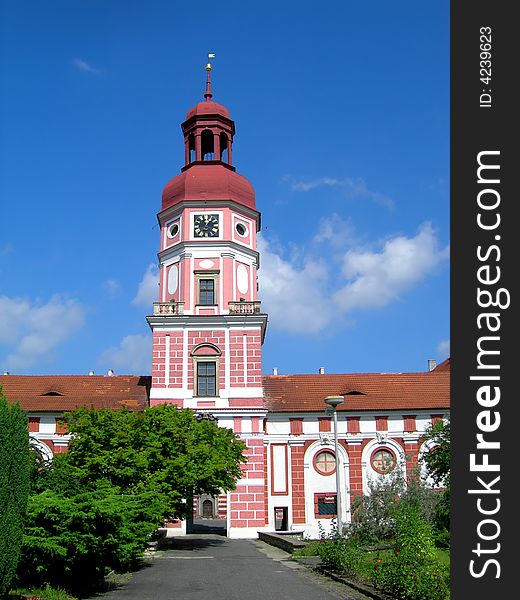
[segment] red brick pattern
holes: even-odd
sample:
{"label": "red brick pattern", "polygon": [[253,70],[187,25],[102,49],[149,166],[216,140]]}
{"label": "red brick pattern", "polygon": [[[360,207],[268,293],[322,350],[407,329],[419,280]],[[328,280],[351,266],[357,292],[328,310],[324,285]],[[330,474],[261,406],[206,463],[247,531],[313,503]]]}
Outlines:
{"label": "red brick pattern", "polygon": [[40,417],[29,417],[28,420],[28,428],[29,432],[38,432],[40,427]]}
{"label": "red brick pattern", "polygon": [[329,417],[318,417],[319,427],[319,431],[322,432],[330,432],[331,430],[331,418]]}
{"label": "red brick pattern", "polygon": [[56,417],[56,433],[59,434],[66,434],[68,431],[67,424],[63,422],[61,422],[61,417]]}
{"label": "red brick pattern", "polygon": [[240,434],[242,431],[242,417],[240,416],[237,416],[233,417],[233,430],[235,434]]}
{"label": "red brick pattern", "polygon": [[383,432],[388,431],[388,417],[386,416],[377,416],[375,417],[376,427],[376,431]]}
{"label": "red brick pattern", "polygon": [[349,458],[349,467],[350,491],[351,503],[356,496],[361,496],[363,493],[362,470],[361,456],[362,456],[363,444],[347,444],[347,450]]}
{"label": "red brick pattern", "polygon": [[289,418],[290,426],[290,433],[293,435],[301,435],[303,432],[303,418]]}
{"label": "red brick pattern", "polygon": [[227,496],[226,494],[222,494],[218,496],[218,500],[217,507],[218,517],[221,519],[226,519],[227,517]]}
{"label": "red brick pattern", "polygon": [[268,446],[264,445],[264,497],[266,500],[265,512],[265,516],[264,520],[266,526],[269,522],[268,505],[267,498],[268,500],[268,466],[267,451],[267,447]]}
{"label": "red brick pattern", "polygon": [[418,456],[419,442],[415,441],[413,442],[406,442],[404,443],[406,462],[406,467],[407,479],[410,479],[412,477],[417,476]]}
{"label": "red brick pattern", "polygon": [[358,417],[348,417],[346,418],[347,424],[347,432],[352,434],[359,433],[360,433],[360,418]]}
{"label": "red brick pattern", "polygon": [[415,432],[416,430],[416,416],[414,415],[406,415],[408,416],[404,416],[404,432],[408,433]]}
{"label": "red brick pattern", "polygon": [[[262,386],[261,363],[261,336],[259,330],[248,330],[239,333],[231,332],[229,337],[230,381],[231,387],[244,387],[253,386],[258,387]],[[152,384],[154,388],[163,388],[167,387],[180,388],[183,383],[183,332],[154,332],[153,337],[152,368]],[[187,385],[189,389],[193,389],[194,381],[194,364],[190,354],[196,346],[206,343],[214,345],[220,349],[219,390],[225,387],[225,330],[221,329],[212,331],[188,331],[188,352],[190,357],[188,361]],[[168,386],[166,379],[166,364],[167,346],[166,337],[169,337],[169,348],[170,352]],[[244,356],[244,337],[246,341],[246,356]],[[244,378],[244,364],[246,368],[246,378]]]}
{"label": "red brick pattern", "polygon": [[[252,527],[263,527],[266,521],[267,510],[265,485],[249,485],[243,482],[230,494],[230,509],[229,520],[231,527],[239,528]],[[260,479],[264,482],[265,470],[265,453],[263,440],[259,438],[251,438],[245,441],[247,445],[245,453],[249,461],[242,466],[243,479]]]}
{"label": "red brick pattern", "polygon": [[293,524],[302,524],[306,522],[305,513],[305,496],[304,473],[304,454],[305,450],[304,446],[291,446],[291,466],[292,488],[292,502]]}

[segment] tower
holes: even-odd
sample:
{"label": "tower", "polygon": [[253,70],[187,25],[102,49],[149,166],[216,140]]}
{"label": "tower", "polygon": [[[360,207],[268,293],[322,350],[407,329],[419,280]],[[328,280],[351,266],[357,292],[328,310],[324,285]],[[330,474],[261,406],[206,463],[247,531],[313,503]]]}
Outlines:
{"label": "tower", "polygon": [[256,246],[256,235],[260,228],[260,214],[256,208],[254,191],[248,180],[237,173],[232,160],[232,151],[235,128],[227,108],[213,101],[210,77],[212,67],[208,64],[204,99],[189,110],[182,126],[184,141],[184,167],[163,189],[161,210],[158,214],[160,229],[160,250],[158,254],[160,272],[159,301],[154,303],[154,314],[147,317],[153,336],[152,383],[150,394],[150,406],[166,402],[215,416],[220,426],[229,427],[246,442],[248,461],[236,489],[220,500],[220,512],[226,514],[228,535],[232,537],[256,537],[258,529],[266,525],[265,459],[263,424],[266,414],[263,401],[261,366],[261,349],[267,325],[267,315],[261,312],[257,286],[258,253]]}

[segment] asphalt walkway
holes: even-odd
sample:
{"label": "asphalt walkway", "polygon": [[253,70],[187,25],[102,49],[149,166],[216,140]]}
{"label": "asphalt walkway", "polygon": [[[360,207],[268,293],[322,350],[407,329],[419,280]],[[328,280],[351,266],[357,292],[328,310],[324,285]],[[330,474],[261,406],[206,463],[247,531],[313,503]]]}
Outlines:
{"label": "asphalt walkway", "polygon": [[103,595],[103,600],[286,600],[366,600],[366,596],[311,571],[302,565],[290,560],[290,555],[259,540],[233,540],[216,534],[197,534],[168,540],[168,547],[158,551],[150,558],[142,569],[133,574],[130,580],[115,590]]}

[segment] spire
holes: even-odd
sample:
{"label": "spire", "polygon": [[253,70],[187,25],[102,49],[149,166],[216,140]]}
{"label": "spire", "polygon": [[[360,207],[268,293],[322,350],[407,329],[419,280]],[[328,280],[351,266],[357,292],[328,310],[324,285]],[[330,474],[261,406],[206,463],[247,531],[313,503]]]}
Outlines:
{"label": "spire", "polygon": [[[213,95],[211,90],[211,86],[210,75],[212,68],[212,64],[208,61],[205,68],[207,72],[206,89],[204,96],[206,100],[206,101],[210,101]],[[213,53],[209,53],[207,58],[215,58],[215,54]]]}

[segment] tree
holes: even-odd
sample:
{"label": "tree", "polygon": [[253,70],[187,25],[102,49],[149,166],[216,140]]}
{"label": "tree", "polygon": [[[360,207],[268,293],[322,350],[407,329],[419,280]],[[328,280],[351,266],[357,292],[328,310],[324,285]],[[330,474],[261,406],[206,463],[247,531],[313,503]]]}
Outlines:
{"label": "tree", "polygon": [[245,461],[243,454],[245,446],[229,429],[218,427],[214,422],[206,420],[196,421],[192,411],[165,404],[142,412],[78,409],[64,417],[72,437],[68,452],[55,458],[51,476],[54,489],[59,489],[61,479],[67,489],[95,490],[107,484],[126,494],[153,492],[165,498],[168,505],[168,516],[187,517],[191,510],[190,498],[195,494],[217,494],[234,488],[241,473],[240,463]]}
{"label": "tree", "polygon": [[425,433],[425,441],[430,442],[434,444],[433,448],[422,457],[428,474],[432,478],[436,485],[447,488],[450,488],[450,463],[451,459],[450,426],[450,422],[439,421],[434,425],[429,427]]}
{"label": "tree", "polygon": [[153,533],[160,524],[165,507],[155,494],[122,495],[114,488],[107,487],[94,492],[64,494],[48,490],[32,496],[29,501],[22,556],[19,566],[20,583],[30,586],[48,584],[84,593],[97,584],[109,570],[126,571],[132,568],[141,557]]}
{"label": "tree", "polygon": [[440,421],[428,428],[425,433],[425,440],[434,444],[433,448],[427,453],[422,458],[428,474],[433,480],[435,484],[444,488],[441,498],[437,506],[435,518],[434,522],[437,535],[437,543],[440,545],[449,545],[450,529],[451,496],[450,481],[450,470],[451,448],[450,436],[451,432],[450,421]]}
{"label": "tree", "polygon": [[164,405],[141,412],[79,409],[64,416],[72,437],[67,453],[55,456],[51,464],[35,463],[27,524],[19,572],[24,581],[53,584],[74,590],[77,584],[84,585],[86,581],[95,582],[110,570],[128,570],[138,560],[154,532],[167,516],[185,517],[190,513],[192,494],[214,494],[234,488],[241,473],[244,446],[229,429],[220,428],[209,420],[196,421],[191,410],[181,410],[172,405]]}
{"label": "tree", "polygon": [[17,405],[9,405],[0,388],[0,596],[6,594],[14,579],[19,559],[23,532],[24,518],[28,500],[30,469],[29,440],[26,414]]}

